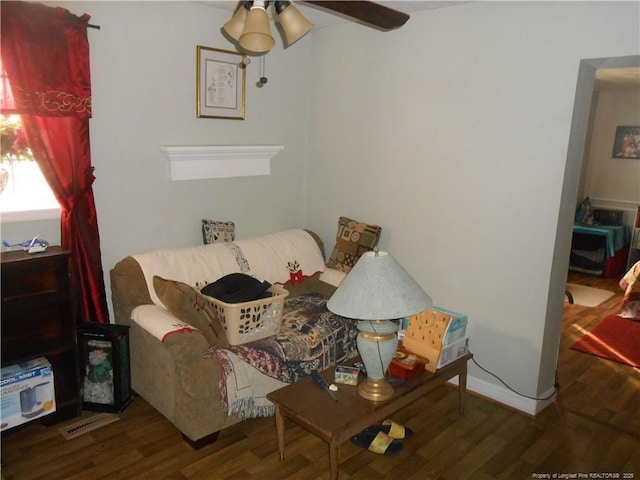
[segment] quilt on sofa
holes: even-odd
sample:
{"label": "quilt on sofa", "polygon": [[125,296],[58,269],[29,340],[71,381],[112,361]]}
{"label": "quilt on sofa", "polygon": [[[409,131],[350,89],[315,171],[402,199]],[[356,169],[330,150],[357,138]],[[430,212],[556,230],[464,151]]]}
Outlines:
{"label": "quilt on sofa", "polygon": [[287,300],[280,332],[274,336],[246,344],[223,349],[211,346],[204,356],[217,360],[222,367],[220,386],[221,400],[225,407],[227,415],[236,414],[243,418],[273,415],[274,407],[266,398],[267,393],[287,384],[292,383],[316,370],[322,370],[355,356],[357,352],[356,343],[357,330],[355,321],[331,313],[326,307],[327,296],[315,293],[309,293]]}

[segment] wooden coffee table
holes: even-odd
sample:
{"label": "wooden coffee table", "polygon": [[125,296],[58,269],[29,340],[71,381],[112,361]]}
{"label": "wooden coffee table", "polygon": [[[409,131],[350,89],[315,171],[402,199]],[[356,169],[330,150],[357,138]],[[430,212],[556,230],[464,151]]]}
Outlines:
{"label": "wooden coffee table", "polygon": [[[468,354],[433,373],[427,372],[406,381],[402,384],[394,387],[393,397],[383,402],[373,402],[363,398],[358,395],[356,386],[338,384],[339,390],[335,394],[338,400],[336,401],[309,377],[303,379],[268,394],[267,398],[275,404],[275,419],[280,458],[284,460],[284,418],[288,418],[323,440],[329,443],[329,462],[331,479],[336,480],[338,476],[339,445],[369,426],[378,423],[388,418],[397,411],[456,376],[460,377],[458,387],[459,391],[460,413],[464,412],[464,396],[466,391],[467,363],[474,355]],[[329,384],[334,382],[334,367],[320,373],[324,380]]]}

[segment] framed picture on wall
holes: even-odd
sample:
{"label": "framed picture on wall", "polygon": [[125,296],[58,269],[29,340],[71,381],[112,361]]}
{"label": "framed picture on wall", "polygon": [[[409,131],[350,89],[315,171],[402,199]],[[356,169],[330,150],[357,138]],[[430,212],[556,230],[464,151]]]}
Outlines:
{"label": "framed picture on wall", "polygon": [[238,119],[243,120],[245,115],[245,56],[240,53],[201,46],[197,46],[197,118],[215,118]]}
{"label": "framed picture on wall", "polygon": [[618,126],[616,129],[612,157],[614,158],[640,159],[640,126]]}

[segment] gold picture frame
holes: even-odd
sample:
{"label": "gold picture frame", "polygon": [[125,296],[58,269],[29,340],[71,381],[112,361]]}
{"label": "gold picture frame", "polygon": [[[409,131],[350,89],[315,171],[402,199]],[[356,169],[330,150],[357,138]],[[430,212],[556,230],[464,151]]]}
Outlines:
{"label": "gold picture frame", "polygon": [[244,120],[245,114],[245,91],[246,79],[245,56],[237,52],[207,47],[197,45],[197,118],[219,118]]}
{"label": "gold picture frame", "polygon": [[640,126],[617,126],[615,134],[612,156],[614,158],[631,159],[640,159]]}

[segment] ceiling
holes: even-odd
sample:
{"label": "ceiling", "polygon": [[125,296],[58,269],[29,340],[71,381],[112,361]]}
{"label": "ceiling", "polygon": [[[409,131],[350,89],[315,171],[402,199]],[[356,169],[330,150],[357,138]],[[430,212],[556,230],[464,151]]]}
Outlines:
{"label": "ceiling", "polygon": [[[599,69],[596,74],[594,90],[599,91],[633,89],[640,89],[640,67],[622,68]],[[329,13],[317,7],[295,1],[295,5],[306,18],[317,28],[343,24],[354,20],[335,13]],[[415,12],[455,6],[471,2],[465,1],[434,1],[430,0],[416,1],[392,0],[390,1],[377,1],[381,4],[408,14]],[[238,0],[204,0],[199,2],[207,5],[221,8],[233,12],[238,4]]]}
{"label": "ceiling", "polygon": [[631,89],[640,89],[640,67],[631,67],[629,68],[620,68],[600,69],[596,71],[596,77],[594,87],[594,91],[620,90]]}
{"label": "ceiling", "polygon": [[[347,23],[354,20],[345,16],[343,17],[336,13],[328,13],[320,8],[313,5],[308,5],[298,1],[293,1],[295,5],[304,16],[317,28]],[[431,9],[448,7],[469,2],[466,1],[414,1],[392,0],[390,1],[379,1],[375,2],[383,5],[408,14],[413,12]],[[238,4],[238,0],[209,0],[198,2],[232,11],[234,11]]]}

